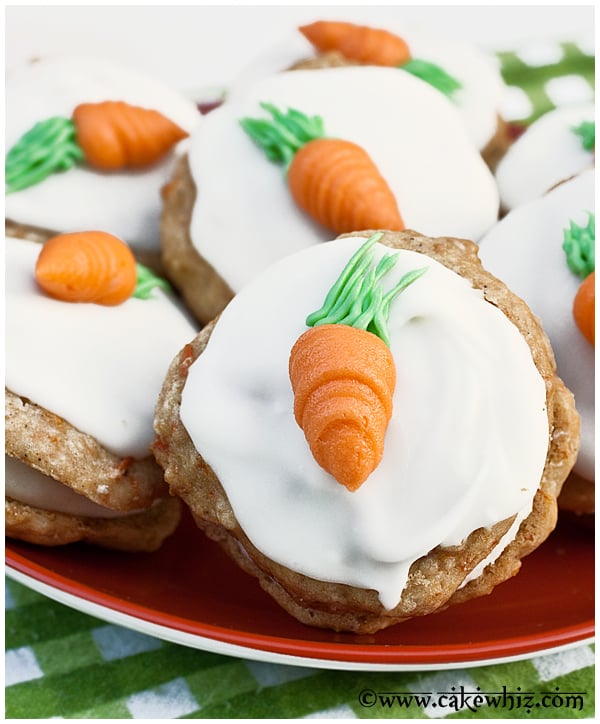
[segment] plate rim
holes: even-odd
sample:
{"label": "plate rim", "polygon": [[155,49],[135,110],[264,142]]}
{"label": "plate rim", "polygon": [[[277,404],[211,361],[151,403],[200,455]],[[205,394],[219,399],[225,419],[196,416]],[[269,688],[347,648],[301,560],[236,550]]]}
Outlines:
{"label": "plate rim", "polygon": [[[474,646],[461,645],[443,646],[435,650],[412,646],[394,647],[388,644],[368,645],[305,641],[261,634],[250,634],[155,611],[148,607],[93,588],[51,571],[15,552],[5,549],[5,572],[8,577],[58,602],[104,621],[125,627],[173,643],[214,653],[259,661],[316,668],[370,671],[420,671],[477,667],[523,660],[554,653],[594,642],[595,623],[593,618],[543,634],[514,637],[502,640],[502,651],[498,651],[499,641],[485,642]],[[168,625],[161,623],[160,618],[168,620]],[[201,626],[201,633],[193,629]]]}

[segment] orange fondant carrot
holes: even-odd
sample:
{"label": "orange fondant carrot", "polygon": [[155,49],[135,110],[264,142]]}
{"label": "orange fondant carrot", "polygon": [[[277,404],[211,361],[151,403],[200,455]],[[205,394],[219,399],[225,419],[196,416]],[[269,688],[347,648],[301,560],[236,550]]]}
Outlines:
{"label": "orange fondant carrot", "polygon": [[130,105],[121,101],[107,101],[99,103],[86,103],[76,107],[71,118],[61,117],[52,117],[36,123],[9,151],[5,160],[5,180],[7,193],[18,191],[39,183],[53,173],[59,171],[66,171],[77,164],[84,163],[104,171],[116,171],[128,168],[141,168],[156,163],[179,141],[189,134],[157,111]]}
{"label": "orange fondant carrot", "polygon": [[135,257],[127,245],[115,236],[101,231],[89,231],[85,232],[61,234],[50,239],[43,245],[35,266],[35,277],[40,287],[49,295],[60,300],[72,302],[92,302],[110,306],[122,303],[132,295],[136,287],[137,273]]}
{"label": "orange fondant carrot", "polygon": [[245,131],[265,152],[269,159],[282,162],[286,165],[288,183],[292,196],[300,208],[325,227],[337,234],[366,229],[383,229],[399,231],[405,228],[395,196],[374,162],[363,148],[350,141],[323,137],[323,125],[321,117],[309,117],[293,108],[284,113],[271,104],[262,102],[261,106],[271,114],[273,120],[244,118],[240,122]]}
{"label": "orange fondant carrot", "polygon": [[107,101],[99,103],[89,103],[81,104],[75,108],[72,117],[76,130],[76,140],[89,164],[103,170],[114,170],[124,168],[137,168],[151,165],[159,160],[179,141],[189,135],[177,125],[157,111],[130,105],[121,101]]}
{"label": "orange fondant carrot", "polygon": [[373,333],[342,324],[328,324],[311,328],[299,337],[291,351],[289,366],[290,378],[294,395],[294,417],[303,430],[315,460],[352,492],[361,485],[380,462],[383,454],[385,432],[392,412],[392,396],[395,386],[395,366],[390,350],[382,340]]}
{"label": "orange fondant carrot", "polygon": [[595,347],[595,272],[591,272],[584,280],[581,284],[575,297],[573,307],[573,314],[577,325],[587,340]]}
{"label": "orange fondant carrot", "polygon": [[397,66],[405,63],[412,57],[407,43],[400,37],[386,30],[344,22],[332,21],[318,21],[298,28],[300,31],[319,52],[337,51],[349,59],[368,64],[386,66]]}
{"label": "orange fondant carrot", "polygon": [[397,295],[424,273],[425,268],[408,271],[393,288],[384,294],[379,281],[396,263],[398,255],[385,254],[376,266],[372,262],[372,248],[383,234],[379,233],[370,237],[352,257],[327,295],[322,307],[308,316],[306,322],[310,328],[298,337],[290,353],[289,374],[294,397],[294,417],[304,433],[316,462],[351,491],[355,491],[367,478],[382,460],[385,433],[392,413],[392,397],[396,381],[395,363],[389,348],[387,321],[390,305]]}
{"label": "orange fondant carrot", "polygon": [[370,157],[363,148],[352,142],[337,139],[321,138],[309,142],[298,151],[288,169],[288,181],[291,193],[297,205],[327,228],[339,234],[356,230],[373,229],[403,230],[404,226],[395,197],[387,183]]}

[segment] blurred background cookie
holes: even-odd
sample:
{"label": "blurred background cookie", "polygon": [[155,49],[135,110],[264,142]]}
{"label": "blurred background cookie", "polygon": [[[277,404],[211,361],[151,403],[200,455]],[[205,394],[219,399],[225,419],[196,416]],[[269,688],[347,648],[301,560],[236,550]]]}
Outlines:
{"label": "blurred background cookie", "polygon": [[[580,513],[592,513],[594,509],[595,451],[595,350],[594,346],[595,192],[595,170],[588,170],[557,186],[546,194],[513,210],[482,238],[480,245],[480,255],[485,266],[501,278],[528,303],[534,313],[538,315],[553,347],[559,373],[575,397],[576,406],[581,416],[581,448],[571,477],[565,486],[565,497],[561,499],[561,507]],[[575,301],[584,283],[583,312]],[[568,492],[573,485],[573,495]]]}
{"label": "blurred background cookie", "polygon": [[548,112],[533,122],[513,144],[499,163],[495,173],[500,195],[502,210],[508,211],[541,196],[557,184],[593,166],[595,162],[595,106],[591,103],[582,105],[566,106]]}
{"label": "blurred background cookie", "polygon": [[[160,192],[170,173],[182,139],[190,133],[202,119],[192,99],[149,76],[117,64],[104,57],[72,56],[64,54],[40,59],[10,70],[5,85],[6,118],[5,139],[7,150],[5,216],[10,220],[9,233],[30,227],[45,239],[56,233],[101,228],[122,238],[140,253],[156,256],[159,248],[158,223],[161,204]],[[131,118],[120,109],[118,114],[96,113],[96,119],[80,121],[81,106],[107,102],[130,105],[151,112]],[[163,130],[157,130],[157,116],[171,129],[178,129],[166,147],[161,147]],[[96,151],[100,144],[106,157],[103,164]]]}
{"label": "blurred background cookie", "polygon": [[500,111],[505,88],[498,64],[492,56],[482,49],[435,32],[429,32],[399,19],[378,26],[369,18],[361,22],[315,17],[314,21],[297,27],[274,42],[270,49],[249,61],[248,65],[233,82],[230,93],[234,93],[256,79],[292,67],[321,67],[328,64],[354,63],[396,67],[401,72],[409,73],[421,78],[453,102],[459,111],[470,139],[489,164],[493,166],[510,143],[511,139]]}
{"label": "blurred background cookie", "polygon": [[[420,233],[478,239],[496,222],[499,208],[498,194],[493,175],[469,140],[458,111],[447,98],[420,79],[396,69],[371,66],[354,66],[273,74],[237,90],[224,104],[206,116],[201,128],[191,137],[189,155],[178,167],[173,183],[166,188],[162,226],[163,266],[201,322],[210,321],[245,283],[275,260],[307,246],[327,240],[331,235],[368,228],[416,229]],[[367,154],[387,184],[401,220],[373,218],[364,226],[359,219],[341,228],[331,219],[315,220],[290,192],[288,167],[294,155],[307,149],[309,140],[319,135],[355,143]],[[379,209],[368,184],[358,201],[344,202],[345,186],[338,186],[336,209],[365,208]],[[249,129],[278,118],[292,109],[294,116],[285,130],[269,129],[253,133]],[[356,163],[346,163],[345,178],[354,174]],[[321,192],[307,189],[306,195],[316,200]],[[301,135],[288,145],[288,140],[296,131]],[[321,207],[327,210],[329,202],[322,199]],[[298,111],[303,118],[298,129]],[[261,148],[261,133],[267,143]]]}

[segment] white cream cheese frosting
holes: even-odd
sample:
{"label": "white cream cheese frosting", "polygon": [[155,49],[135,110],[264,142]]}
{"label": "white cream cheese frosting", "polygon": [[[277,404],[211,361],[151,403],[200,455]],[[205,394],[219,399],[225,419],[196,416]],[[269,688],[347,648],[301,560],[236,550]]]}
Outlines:
{"label": "white cream cheese frosting", "polygon": [[5,495],[19,502],[41,509],[70,515],[100,518],[112,518],[123,517],[123,513],[109,509],[94,502],[83,495],[76,492],[67,486],[16,459],[6,456],[5,461]]}
{"label": "white cream cheese frosting", "polygon": [[[7,195],[5,201],[5,216],[20,223],[46,228],[59,232],[99,228],[119,236],[135,247],[155,251],[159,250],[159,217],[162,204],[160,191],[171,175],[175,156],[186,148],[185,138],[174,152],[150,168],[137,171],[102,173],[80,164],[63,173],[54,173],[39,184]],[[159,82],[135,71],[98,58],[74,56],[59,56],[36,61],[10,73],[5,82],[6,113],[5,134],[6,150],[10,148],[39,121],[56,116],[69,118],[77,104],[107,101],[120,101],[158,111],[189,133],[201,124],[202,118],[193,102]]]}
{"label": "white cream cheese frosting", "polygon": [[553,347],[559,375],[574,395],[576,407],[581,417],[581,445],[574,471],[587,480],[595,480],[595,351],[577,327],[572,314],[573,301],[582,280],[568,269],[563,247],[563,231],[568,228],[571,220],[582,227],[587,225],[589,212],[593,212],[595,203],[595,171],[588,170],[557,187],[540,198],[519,207],[508,214],[481,240],[479,253],[484,265],[527,302],[534,313],[538,315]]}
{"label": "white cream cheese frosting", "polygon": [[5,386],[15,394],[25,397],[68,421],[72,426],[94,437],[111,452],[124,457],[145,458],[154,437],[153,428],[154,407],[168,367],[174,355],[196,333],[196,328],[170,295],[156,288],[149,299],[130,298],[119,306],[110,307],[94,304],[65,302],[50,298],[39,289],[34,278],[34,268],[41,245],[19,239],[5,238],[5,265],[6,273]]}
{"label": "white cream cheese frosting", "polygon": [[530,126],[511,146],[500,162],[496,170],[496,177],[500,193],[501,205],[508,210],[538,198],[556,184],[594,165],[594,152],[584,149],[580,137],[575,134],[573,129],[586,121],[595,122],[595,104],[583,105],[561,107],[542,116]]}
{"label": "white cream cheese frosting", "polygon": [[[403,38],[408,45],[412,57],[436,64],[461,83],[461,87],[453,96],[453,100],[461,115],[470,139],[477,149],[483,150],[497,132],[499,109],[502,103],[506,89],[497,63],[493,57],[476,47],[456,42],[421,30],[401,22],[388,22],[385,29]],[[250,62],[233,81],[228,93],[233,96],[239,89],[242,93],[246,85],[258,79],[286,69],[304,59],[315,57],[316,52],[312,45],[298,30],[291,32]],[[362,24],[373,25],[372,19],[365,19]]]}
{"label": "white cream cheese frosting", "polygon": [[497,219],[499,204],[495,179],[469,140],[457,111],[448,100],[425,83],[395,69],[372,67],[352,67],[276,74],[250,85],[205,117],[201,132],[193,135],[190,151],[190,167],[198,192],[191,223],[191,240],[200,253],[236,292],[265,267],[284,256],[332,237],[330,233],[298,209],[291,195],[281,166],[269,161],[238,124],[242,117],[266,117],[259,103],[269,102],[283,109],[290,107],[324,118],[326,135],[350,140],[365,148],[394,193],[406,227],[431,236],[454,236],[478,240]]}
{"label": "white cream cheese frosting", "polygon": [[[532,360],[530,350],[515,326],[464,279],[424,255],[402,250],[387,282],[391,288],[406,271],[426,266],[428,271],[401,294],[391,307],[389,326],[397,380],[382,462],[355,493],[349,492],[315,462],[303,433],[295,422],[288,364],[290,349],[304,330],[306,315],[320,307],[328,290],[364,238],[345,238],[305,249],[274,264],[241,291],[224,310],[203,353],[189,368],[181,404],[181,419],[194,444],[221,481],[240,525],[258,550],[279,563],[316,579],[349,584],[378,591],[382,604],[390,610],[399,602],[411,564],[437,546],[459,545],[475,529],[518,515],[520,520],[528,514],[543,471],[548,445],[548,420],[545,405],[545,385]],[[377,243],[376,259],[391,250]]]}

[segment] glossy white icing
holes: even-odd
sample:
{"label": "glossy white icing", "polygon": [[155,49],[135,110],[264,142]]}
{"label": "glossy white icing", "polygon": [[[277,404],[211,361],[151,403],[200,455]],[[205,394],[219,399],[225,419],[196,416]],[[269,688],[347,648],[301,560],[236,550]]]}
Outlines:
{"label": "glossy white icing", "polygon": [[[402,37],[408,44],[412,57],[428,61],[439,66],[459,81],[462,87],[453,97],[472,142],[480,151],[486,146],[496,133],[498,122],[498,114],[505,90],[505,86],[495,59],[477,47],[463,44],[411,27],[404,23],[388,23],[386,29]],[[233,82],[229,90],[230,96],[238,91],[244,92],[244,87],[258,79],[286,69],[301,60],[315,57],[315,50],[299,31],[292,31],[258,57],[253,58]],[[365,19],[364,24],[371,25],[371,20]]]}
{"label": "glossy white icing", "polygon": [[[39,184],[6,196],[5,216],[19,222],[58,231],[75,231],[96,228],[113,233],[138,248],[159,250],[158,224],[161,207],[160,189],[171,176],[175,152],[151,168],[136,172],[100,173],[80,165],[64,173],[54,174]],[[62,56],[37,61],[10,73],[5,84],[6,112],[5,138],[7,150],[37,122],[55,116],[69,117],[78,103],[117,100],[157,110],[189,132],[198,126],[202,119],[193,102],[155,80],[137,72],[98,58],[73,56]],[[176,151],[182,152],[188,143],[184,138]]]}
{"label": "glossy white icing", "polygon": [[[391,609],[400,599],[411,563],[438,545],[457,545],[474,530],[518,514],[527,516],[540,481],[548,445],[548,422],[545,407],[545,386],[516,327],[464,279],[429,258],[403,250],[387,281],[390,287],[408,270],[427,266],[429,270],[392,304],[389,325],[397,373],[393,416],[387,429],[383,460],[356,493],[351,493],[317,465],[293,416],[293,398],[288,373],[288,356],[293,343],[303,331],[306,314],[320,307],[327,291],[363,239],[347,238],[308,248],[273,265],[242,290],[224,311],[204,352],[190,368],[182,397],[181,418],[199,452],[219,477],[242,528],[259,550],[282,564],[320,580],[340,582],[377,590],[384,606]],[[377,257],[390,250],[378,244],[375,248]]]}
{"label": "glossy white icing", "polygon": [[5,495],[17,501],[40,509],[73,515],[100,518],[111,518],[122,517],[124,513],[111,510],[94,502],[54,479],[13,458],[5,456]]}
{"label": "glossy white icing", "polygon": [[292,107],[324,118],[326,135],[352,140],[366,149],[395,194],[405,225],[424,234],[479,238],[497,219],[499,201],[493,176],[468,139],[457,110],[442,95],[414,77],[389,68],[357,67],[277,74],[261,80],[241,91],[206,117],[201,132],[193,135],[189,159],[198,194],[191,224],[191,235],[194,245],[236,292],[270,263],[307,246],[331,238],[331,234],[298,209],[289,192],[282,167],[269,161],[239,125],[239,118],[266,116],[258,104],[265,100],[283,108]]}
{"label": "glossy white icing", "polygon": [[525,132],[508,150],[496,169],[496,175],[502,206],[508,210],[539,197],[556,184],[594,165],[594,153],[583,148],[581,140],[572,129],[585,121],[595,121],[595,108],[593,103],[584,105],[561,107],[542,116],[528,128]]}
{"label": "glossy white icing", "polygon": [[519,207],[511,212],[480,241],[480,256],[485,266],[508,284],[515,293],[522,297],[540,318],[554,350],[559,374],[574,395],[577,409],[581,417],[581,447],[574,470],[587,480],[595,480],[595,352],[574,323],[571,305],[582,280],[569,270],[562,246],[564,229],[568,228],[570,220],[585,226],[588,220],[587,212],[595,211],[595,171],[589,170],[562,184],[540,198]]}
{"label": "glossy white icing", "polygon": [[131,298],[119,306],[109,307],[93,304],[64,302],[52,299],[39,290],[34,278],[35,263],[41,246],[32,242],[7,238],[5,253],[6,277],[5,383],[7,388],[62,417],[81,431],[90,434],[115,454],[140,458],[148,456],[153,436],[154,406],[170,361],[179,349],[192,338],[197,329],[169,295],[156,288],[148,300]]}

